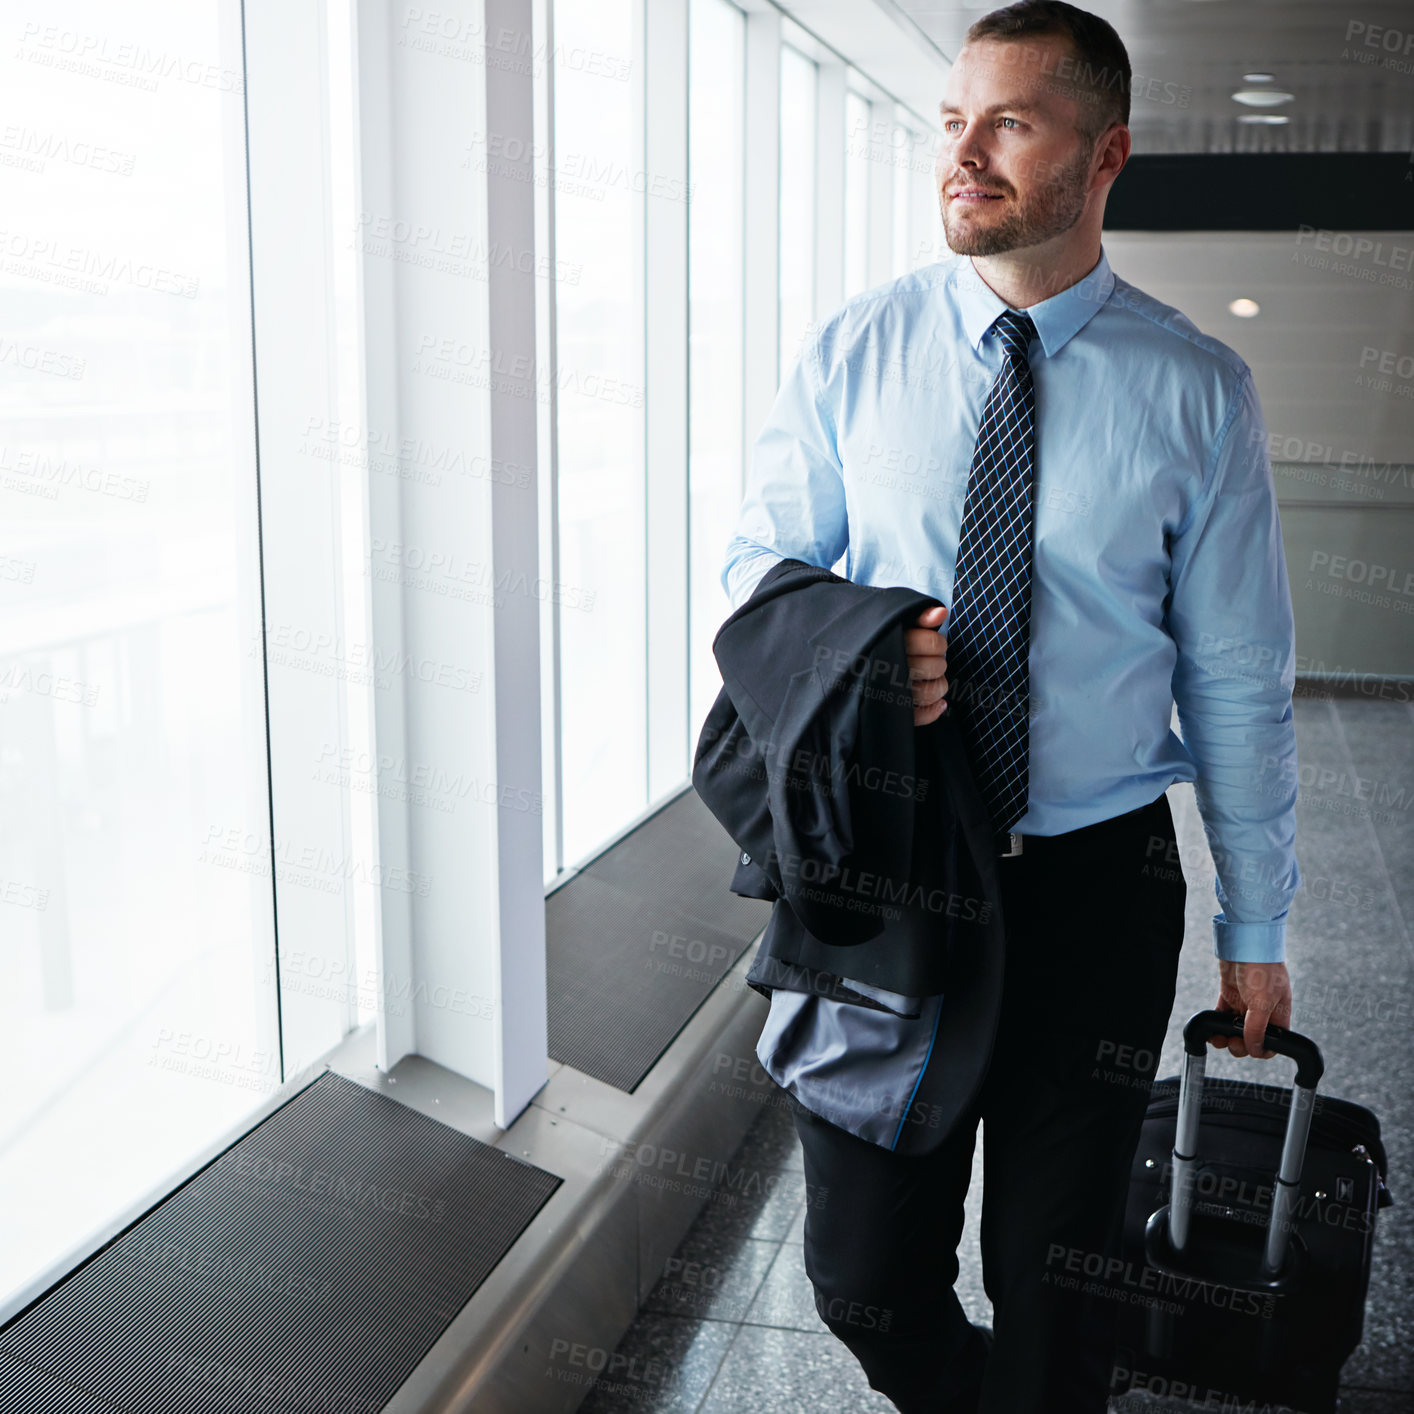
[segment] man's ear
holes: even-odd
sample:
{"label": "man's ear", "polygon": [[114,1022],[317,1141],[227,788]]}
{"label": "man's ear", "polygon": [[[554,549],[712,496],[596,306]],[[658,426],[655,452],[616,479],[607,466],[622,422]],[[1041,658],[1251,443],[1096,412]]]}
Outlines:
{"label": "man's ear", "polygon": [[[1101,158],[1095,174],[1102,177],[1104,184],[1112,184],[1126,164],[1131,150],[1131,134],[1126,124],[1114,123],[1102,134],[1095,149]],[[1112,171],[1106,172],[1106,166],[1113,163]]]}

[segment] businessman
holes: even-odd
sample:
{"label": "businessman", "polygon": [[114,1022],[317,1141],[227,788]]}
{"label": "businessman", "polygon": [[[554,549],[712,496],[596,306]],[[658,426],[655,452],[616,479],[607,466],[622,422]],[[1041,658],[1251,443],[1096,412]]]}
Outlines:
{"label": "businessman", "polygon": [[[1127,161],[1130,67],[1121,39],[1104,20],[1056,0],[1023,0],[974,23],[947,80],[936,178],[949,259],[854,297],[811,331],[756,442],[749,484],[721,578],[735,607],[783,556],[833,568],[859,583],[912,586],[940,600],[905,633],[917,728],[954,713],[993,823],[1006,939],[1005,978],[989,1068],[967,1118],[934,1153],[904,1156],[865,1136],[884,1084],[906,1101],[933,1052],[927,1026],[948,1025],[947,998],[882,999],[884,1010],[777,989],[757,1056],[791,1097],[809,1184],[804,1260],[822,1318],[858,1358],[871,1384],[906,1414],[1098,1414],[1107,1406],[1118,1292],[1080,1277],[1117,1250],[1128,1175],[1173,1002],[1186,895],[1165,788],[1191,781],[1216,868],[1217,1007],[1246,1013],[1232,1054],[1260,1056],[1266,1023],[1289,1024],[1292,995],[1283,959],[1286,912],[1300,880],[1294,854],[1293,622],[1263,420],[1249,368],[1231,349],[1112,271],[1100,239],[1107,192]],[[952,1288],[978,1121],[985,1135],[982,1249],[995,1329],[970,1326]]]}

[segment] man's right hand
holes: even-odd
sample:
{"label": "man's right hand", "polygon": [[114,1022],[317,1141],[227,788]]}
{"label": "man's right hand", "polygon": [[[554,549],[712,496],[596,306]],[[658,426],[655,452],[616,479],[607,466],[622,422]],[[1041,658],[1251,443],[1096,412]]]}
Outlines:
{"label": "man's right hand", "polygon": [[944,607],[937,606],[922,613],[916,621],[918,627],[906,629],[904,635],[905,650],[912,684],[915,726],[927,725],[942,715],[946,709],[947,679],[945,675],[947,638],[938,631],[949,611]]}

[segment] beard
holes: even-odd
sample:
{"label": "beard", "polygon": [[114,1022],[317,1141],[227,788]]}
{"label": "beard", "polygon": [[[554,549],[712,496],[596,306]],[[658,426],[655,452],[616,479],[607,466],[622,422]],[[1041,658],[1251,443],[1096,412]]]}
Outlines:
{"label": "beard", "polygon": [[[1049,180],[1042,182],[1016,203],[1004,218],[975,222],[951,210],[940,186],[939,196],[946,243],[958,255],[992,256],[1032,246],[1072,229],[1084,211],[1090,155],[1083,144],[1079,153]],[[956,177],[943,185],[962,185]]]}

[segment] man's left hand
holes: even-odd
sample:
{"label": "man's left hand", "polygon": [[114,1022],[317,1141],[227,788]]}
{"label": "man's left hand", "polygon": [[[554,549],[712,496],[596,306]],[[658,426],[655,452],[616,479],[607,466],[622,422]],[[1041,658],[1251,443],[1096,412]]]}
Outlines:
{"label": "man's left hand", "polygon": [[1252,1056],[1265,1059],[1277,1054],[1263,1047],[1267,1025],[1271,1023],[1289,1029],[1292,1004],[1292,991],[1286,963],[1262,963],[1219,960],[1220,990],[1215,1009],[1227,1012],[1245,1013],[1243,1036],[1230,1038],[1222,1036],[1210,1037],[1210,1045],[1227,1049],[1236,1057]]}

